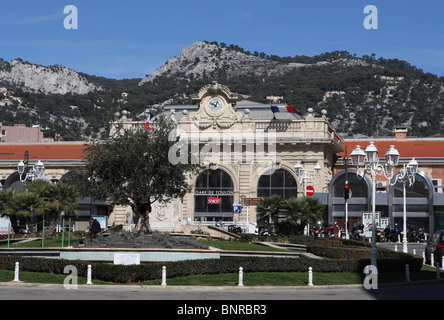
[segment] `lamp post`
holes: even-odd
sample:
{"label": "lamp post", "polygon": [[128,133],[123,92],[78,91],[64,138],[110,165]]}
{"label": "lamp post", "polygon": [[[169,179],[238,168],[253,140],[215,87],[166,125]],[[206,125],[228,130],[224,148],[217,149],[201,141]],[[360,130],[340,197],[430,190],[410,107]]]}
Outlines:
{"label": "lamp post", "polygon": [[34,165],[32,169],[28,169],[29,155],[28,151],[26,149],[24,156],[24,160],[19,162],[17,168],[20,178],[21,183],[28,181],[28,180],[32,181],[36,179],[41,177],[45,168],[43,164],[40,160]]}
{"label": "lamp post", "polygon": [[314,169],[314,177],[310,175],[308,170],[304,168],[300,161],[294,167],[295,173],[297,177],[299,184],[302,185],[304,194],[305,194],[305,183],[310,181],[316,185],[319,181],[322,168],[319,164],[316,164],[315,168]]}
{"label": "lamp post", "polygon": [[413,158],[406,166],[404,165],[402,170],[395,177],[394,181],[389,184],[393,186],[398,182],[402,182],[403,186],[403,241],[402,239],[403,247],[403,252],[406,253],[408,252],[407,227],[407,222],[406,224],[407,219],[406,210],[406,184],[408,180],[410,186],[414,185],[415,180],[415,176],[418,170],[418,165],[417,161]]}
{"label": "lamp post", "polygon": [[[316,164],[315,168],[314,169],[314,177],[310,175],[307,169],[305,169],[301,162],[298,162],[294,167],[295,173],[297,177],[299,184],[302,185],[304,195],[306,194],[305,183],[309,181],[310,181],[316,185],[319,181],[322,168],[319,164]],[[309,226],[309,225],[307,225],[307,229],[308,235],[310,231]]]}
{"label": "lamp post", "polygon": [[[378,150],[374,144],[374,142],[370,142],[370,145],[363,151],[358,144],[351,154],[352,164],[357,167],[357,176],[362,178],[366,172],[368,174],[372,177],[372,228],[371,251],[371,264],[377,268],[376,232],[375,215],[375,209],[376,205],[375,201],[376,195],[376,174],[383,175],[389,182],[393,177],[394,169],[398,164],[400,155],[397,149],[392,145],[385,155],[386,160],[386,164],[384,165],[379,164]],[[364,167],[364,171],[360,172],[358,167]]]}

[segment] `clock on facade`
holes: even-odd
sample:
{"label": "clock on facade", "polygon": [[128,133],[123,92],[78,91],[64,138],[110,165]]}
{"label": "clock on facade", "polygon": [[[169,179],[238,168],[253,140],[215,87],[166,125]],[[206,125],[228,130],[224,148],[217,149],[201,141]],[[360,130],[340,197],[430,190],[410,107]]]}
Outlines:
{"label": "clock on facade", "polygon": [[220,98],[214,98],[209,101],[209,110],[214,113],[217,113],[221,111],[223,106],[223,102],[222,101]]}

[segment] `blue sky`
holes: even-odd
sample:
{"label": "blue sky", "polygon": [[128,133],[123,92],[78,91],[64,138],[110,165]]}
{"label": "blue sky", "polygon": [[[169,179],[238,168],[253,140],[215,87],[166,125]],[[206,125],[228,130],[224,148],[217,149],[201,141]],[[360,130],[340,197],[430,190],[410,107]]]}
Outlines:
{"label": "blue sky", "polygon": [[[161,1],[141,0],[116,1],[112,0],[32,0],[10,1],[3,0],[0,9],[0,57],[8,61],[19,57],[30,62],[45,65],[61,64],[80,72],[117,79],[141,77],[152,73],[171,57],[178,56],[183,48],[199,40],[215,41],[238,45],[246,50],[263,52],[280,56],[311,55],[338,50],[345,50],[360,56],[375,53],[376,57],[393,58],[405,60],[426,72],[444,76],[444,25],[441,20],[444,13],[444,1],[436,0],[413,1],[409,0],[310,0],[229,0],[213,1],[165,0]],[[68,14],[63,13],[64,7],[72,4],[78,8],[78,30],[66,30],[63,23]],[[363,13],[366,5],[375,5],[378,11],[378,29],[366,30],[363,23],[368,14]]]}

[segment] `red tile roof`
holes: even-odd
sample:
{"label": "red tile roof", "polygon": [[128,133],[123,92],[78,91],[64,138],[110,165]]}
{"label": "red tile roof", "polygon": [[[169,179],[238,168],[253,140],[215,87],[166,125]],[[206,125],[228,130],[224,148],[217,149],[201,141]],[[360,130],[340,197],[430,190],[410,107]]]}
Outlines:
{"label": "red tile roof", "polygon": [[444,158],[444,139],[430,139],[394,140],[396,139],[388,140],[367,140],[345,140],[343,146],[344,151],[339,155],[343,157],[345,153],[345,148],[346,146],[349,159],[352,152],[359,144],[363,150],[373,141],[379,152],[379,157],[383,158],[391,145],[394,145],[400,154],[401,158]]}
{"label": "red tile roof", "polygon": [[81,143],[76,144],[64,143],[21,144],[4,144],[0,143],[0,161],[5,160],[14,160],[19,161],[24,159],[24,154],[26,150],[28,151],[30,160],[80,160],[84,158],[83,150],[85,149],[86,145]]}

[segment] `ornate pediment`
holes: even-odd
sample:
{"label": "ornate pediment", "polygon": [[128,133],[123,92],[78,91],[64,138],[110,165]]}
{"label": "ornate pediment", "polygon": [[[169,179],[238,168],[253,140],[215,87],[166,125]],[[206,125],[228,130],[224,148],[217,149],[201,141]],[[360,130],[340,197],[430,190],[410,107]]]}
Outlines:
{"label": "ornate pediment", "polygon": [[230,92],[229,88],[214,81],[213,83],[202,88],[197,95],[192,98],[198,105],[198,111],[190,114],[190,120],[199,128],[203,130],[212,127],[215,129],[220,128],[222,129],[229,128],[241,120],[242,116],[240,112],[236,111],[236,103],[243,98],[239,95]]}

